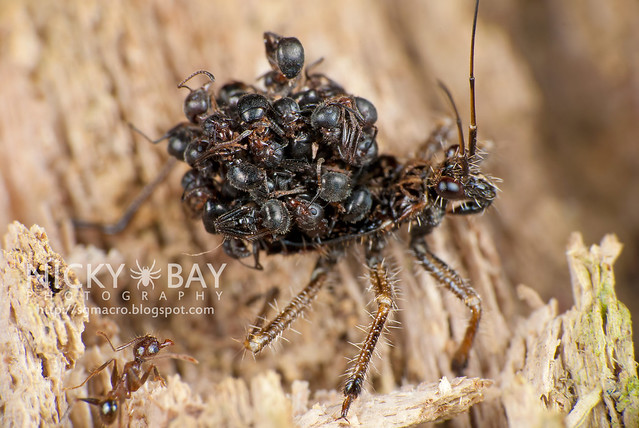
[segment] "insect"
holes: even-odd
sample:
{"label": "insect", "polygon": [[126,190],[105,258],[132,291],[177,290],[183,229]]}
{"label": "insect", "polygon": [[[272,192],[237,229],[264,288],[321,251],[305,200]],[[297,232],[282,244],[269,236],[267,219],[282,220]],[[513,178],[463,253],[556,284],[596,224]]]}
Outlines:
{"label": "insect", "polygon": [[[105,338],[115,353],[129,347],[133,347],[133,359],[125,364],[120,374],[116,359],[112,358],[97,368],[80,384],[67,390],[80,388],[111,364],[113,365],[111,376],[111,385],[112,389],[100,398],[80,398],[80,400],[98,407],[99,417],[102,423],[109,425],[115,422],[118,417],[120,426],[122,426],[122,413],[121,409],[124,401],[145,384],[149,378],[153,374],[152,380],[160,382],[162,386],[166,385],[157,368],[152,362],[159,359],[168,358],[178,359],[193,363],[198,363],[195,359],[187,355],[168,353],[158,355],[163,348],[175,344],[170,338],[160,342],[156,337],[149,335],[138,337],[116,348],[105,333],[98,330],[97,334]],[[146,367],[144,363],[149,363]]]}
{"label": "insect", "polygon": [[[475,39],[479,4],[476,0],[471,37],[469,74],[470,94],[470,126],[466,143],[459,114],[449,90],[440,83],[454,111],[459,142],[441,150],[447,129],[436,129],[414,159],[402,160],[395,156],[379,153],[377,141],[377,110],[369,100],[350,94],[340,85],[323,74],[312,72],[313,64],[302,73],[305,55],[301,41],[265,32],[266,55],[272,70],[263,76],[265,89],[240,82],[232,82],[221,87],[216,96],[212,96],[213,74],[198,70],[177,86],[190,90],[183,107],[187,121],[172,128],[166,135],[169,154],[191,167],[182,180],[184,205],[193,216],[201,218],[207,232],[224,237],[223,247],[228,255],[239,260],[253,258],[252,268],[261,269],[260,254],[317,253],[318,258],[309,283],[269,322],[265,322],[268,307],[264,307],[244,342],[245,348],[256,354],[280,336],[310,305],[336,264],[351,246],[358,244],[364,247],[365,261],[377,305],[375,316],[346,381],[340,417],[346,418],[352,403],[361,393],[372,355],[385,324],[395,307],[393,284],[383,252],[387,238],[405,224],[410,232],[409,246],[419,264],[463,302],[472,312],[464,336],[452,359],[452,366],[457,371],[464,369],[480,321],[482,310],[480,296],[455,271],[429,250],[425,237],[448,216],[477,214],[487,209],[496,197],[497,189],[492,180],[481,173],[477,142],[474,63]],[[210,81],[194,91],[185,84],[196,75],[205,75]]]}
{"label": "insect", "polygon": [[145,266],[144,268],[140,267],[139,263],[136,259],[136,264],[138,268],[138,272],[133,269],[130,269],[131,273],[131,277],[134,279],[138,279],[137,288],[139,289],[141,284],[142,285],[147,288],[150,284],[153,289],[154,288],[154,284],[153,280],[160,278],[160,269],[153,271],[155,264],[155,259],[151,267]]}

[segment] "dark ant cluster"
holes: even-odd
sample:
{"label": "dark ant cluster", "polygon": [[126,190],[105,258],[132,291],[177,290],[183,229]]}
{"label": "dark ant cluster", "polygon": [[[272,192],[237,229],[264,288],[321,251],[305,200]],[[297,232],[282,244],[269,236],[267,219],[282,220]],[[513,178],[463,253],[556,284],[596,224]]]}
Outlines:
{"label": "dark ant cluster", "polygon": [[347,93],[340,85],[322,74],[303,73],[304,51],[299,39],[264,33],[266,52],[272,71],[263,76],[265,91],[241,82],[232,82],[221,87],[215,98],[208,92],[214,76],[204,70],[193,73],[207,75],[211,81],[199,89],[190,91],[184,104],[184,111],[189,121],[176,126],[167,133],[169,153],[193,167],[183,178],[183,201],[193,215],[201,217],[207,232],[224,235],[224,250],[234,258],[254,257],[254,267],[260,268],[259,253],[291,253],[310,249],[325,243],[369,232],[371,225],[367,218],[382,207],[375,203],[370,181],[371,168],[378,160],[376,109],[370,101]]}
{"label": "dark ant cluster", "polygon": [[[244,343],[248,350],[256,354],[281,334],[306,309],[349,244],[363,242],[378,309],[373,324],[346,382],[341,416],[345,418],[353,400],[360,394],[371,355],[394,304],[392,286],[382,252],[386,236],[406,223],[410,226],[410,246],[418,262],[468,306],[472,315],[463,340],[453,359],[454,368],[465,367],[481,314],[480,296],[457,273],[429,251],[425,238],[448,215],[465,215],[483,212],[496,197],[496,187],[479,170],[474,92],[473,56],[478,4],[476,4],[471,43],[470,77],[471,93],[471,122],[467,147],[455,105],[459,142],[445,149],[439,159],[433,154],[402,161],[394,156],[378,154],[376,107],[367,99],[350,94],[340,85],[325,75],[304,67],[304,48],[298,39],[265,32],[264,42],[271,71],[262,76],[263,89],[237,81],[223,85],[213,97],[210,90],[215,78],[208,71],[197,71],[177,86],[190,91],[184,103],[184,112],[188,121],[177,125],[166,134],[170,154],[191,167],[182,180],[184,204],[193,215],[201,218],[207,231],[224,237],[224,251],[235,259],[253,258],[253,267],[260,269],[259,254],[283,254],[318,251],[319,258],[309,284],[269,323],[264,325],[266,306]],[[445,130],[437,129],[420,153],[433,153],[440,151]],[[210,80],[197,90],[189,88],[184,84],[196,75],[204,75]],[[452,98],[447,89],[441,85],[451,102]]]}
{"label": "dark ant cluster", "polygon": [[105,338],[115,353],[131,346],[133,347],[133,359],[125,364],[121,373],[119,373],[116,359],[112,358],[91,372],[89,376],[80,384],[74,387],[66,388],[68,390],[80,388],[95,376],[104,370],[108,365],[113,364],[111,375],[111,383],[112,389],[100,398],[80,398],[79,400],[86,402],[97,407],[100,421],[106,425],[112,424],[119,418],[119,426],[123,426],[121,407],[125,400],[130,398],[131,394],[141,388],[153,373],[153,379],[165,387],[165,382],[155,365],[150,362],[160,359],[167,358],[180,359],[192,363],[198,363],[195,359],[187,355],[170,353],[159,355],[160,350],[175,343],[170,339],[160,342],[156,337],[149,335],[138,337],[116,348],[105,333],[98,331],[97,334]]}

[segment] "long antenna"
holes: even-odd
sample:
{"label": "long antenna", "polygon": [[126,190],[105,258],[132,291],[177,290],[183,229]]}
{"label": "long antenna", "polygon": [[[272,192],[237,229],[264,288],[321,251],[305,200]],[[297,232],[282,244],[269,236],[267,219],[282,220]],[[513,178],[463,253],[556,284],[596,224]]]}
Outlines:
{"label": "long antenna", "polygon": [[457,108],[451,93],[449,89],[442,82],[438,80],[438,83],[440,87],[444,92],[454,111],[458,133],[459,143],[459,152],[462,156],[462,165],[464,172],[464,174],[468,174],[468,158],[467,158],[461,119]]}
{"label": "long antenna", "polygon": [[477,142],[477,128],[476,117],[475,94],[474,58],[475,46],[475,41],[479,4],[479,0],[476,0],[473,23],[471,39],[470,62],[469,85],[470,83],[470,98],[471,118],[469,128],[469,157],[472,158],[475,154]]}

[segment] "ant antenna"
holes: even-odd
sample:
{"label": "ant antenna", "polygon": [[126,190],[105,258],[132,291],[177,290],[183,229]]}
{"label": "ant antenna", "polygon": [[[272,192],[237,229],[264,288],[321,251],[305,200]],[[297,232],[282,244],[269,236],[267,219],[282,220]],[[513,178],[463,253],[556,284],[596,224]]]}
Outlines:
{"label": "ant antenna", "polygon": [[213,74],[205,70],[199,70],[194,72],[177,85],[178,88],[186,88],[190,90],[192,93],[193,89],[184,84],[194,77],[201,74],[205,75],[209,78],[211,82],[215,82],[215,78]]}
{"label": "ant antenna", "polygon": [[170,137],[170,133],[168,132],[161,137],[155,140],[152,139],[148,136],[141,130],[134,125],[132,123],[128,122],[128,126],[132,129],[131,130],[137,133],[152,144],[156,144]]}
{"label": "ant antenna", "polygon": [[475,94],[474,58],[475,46],[476,31],[478,15],[479,0],[476,0],[475,7],[471,39],[470,62],[469,82],[470,86],[470,100],[471,118],[469,128],[469,157],[472,158],[475,154],[477,142],[477,128],[476,117]]}

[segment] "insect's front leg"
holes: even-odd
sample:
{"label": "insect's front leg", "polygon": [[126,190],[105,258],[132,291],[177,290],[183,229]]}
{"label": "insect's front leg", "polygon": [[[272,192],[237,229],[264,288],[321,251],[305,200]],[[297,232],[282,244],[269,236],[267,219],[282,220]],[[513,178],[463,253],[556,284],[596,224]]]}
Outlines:
{"label": "insect's front leg", "polygon": [[146,383],[152,371],[153,374],[153,380],[159,382],[162,387],[166,387],[166,383],[164,379],[160,374],[157,367],[153,363],[144,373],[138,384],[136,384],[134,389],[131,390],[136,390]]}
{"label": "insect's front leg", "polygon": [[367,263],[372,287],[375,293],[375,297],[378,307],[375,317],[370,327],[369,332],[362,346],[359,354],[350,372],[349,377],[344,388],[344,393],[345,397],[341,411],[341,418],[346,418],[349,409],[353,401],[360,395],[368,368],[373,352],[387,320],[394,307],[392,284],[389,278],[388,270],[378,253],[367,255]]}
{"label": "insect's front leg", "polygon": [[472,286],[466,282],[451,268],[443,261],[434,255],[428,248],[424,236],[412,236],[411,248],[420,264],[436,279],[442,284],[464,303],[471,310],[471,316],[463,339],[454,355],[452,362],[452,369],[456,372],[461,372],[466,366],[468,361],[468,357],[474,338],[476,334],[482,313],[481,300],[479,296]]}
{"label": "insect's front leg", "polygon": [[282,334],[310,305],[312,301],[325,283],[329,273],[335,263],[334,257],[320,257],[311,275],[311,281],[266,327],[262,328],[267,309],[266,305],[260,313],[253,327],[244,342],[245,348],[255,354],[259,353],[263,348],[272,342]]}

